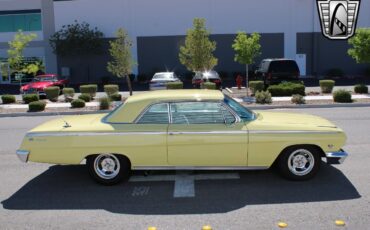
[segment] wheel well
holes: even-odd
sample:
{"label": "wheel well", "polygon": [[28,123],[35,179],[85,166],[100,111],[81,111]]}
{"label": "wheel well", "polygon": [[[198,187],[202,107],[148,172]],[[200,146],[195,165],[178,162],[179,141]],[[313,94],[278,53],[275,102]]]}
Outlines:
{"label": "wheel well", "polygon": [[287,149],[292,148],[312,148],[317,150],[317,151],[320,155],[320,157],[325,157],[325,153],[320,146],[311,144],[299,144],[295,145],[292,145],[288,146],[281,151],[278,156],[275,160],[273,164],[271,165],[275,165],[278,160],[280,157]]}
{"label": "wheel well", "polygon": [[[131,170],[131,163],[130,159],[126,156],[122,154],[116,153],[111,153],[109,154],[113,154],[119,158],[123,158],[124,159],[129,163],[129,167]],[[100,154],[92,154],[87,156],[85,158],[87,161],[88,159],[98,155]]]}

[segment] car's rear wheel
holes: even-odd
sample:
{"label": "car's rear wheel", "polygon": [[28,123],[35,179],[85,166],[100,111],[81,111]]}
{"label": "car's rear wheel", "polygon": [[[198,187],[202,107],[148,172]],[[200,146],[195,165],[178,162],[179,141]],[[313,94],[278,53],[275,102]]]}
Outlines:
{"label": "car's rear wheel", "polygon": [[284,151],[280,157],[278,164],[281,174],[288,179],[293,180],[306,180],[310,179],[316,175],[320,167],[321,161],[320,153],[316,148],[309,146],[300,146],[298,147],[290,147],[284,150]]}
{"label": "car's rear wheel", "polygon": [[94,155],[87,158],[87,165],[89,173],[94,180],[101,184],[108,185],[113,185],[128,179],[130,174],[130,165],[129,161],[125,158],[121,156],[117,155],[104,153],[105,154]]}

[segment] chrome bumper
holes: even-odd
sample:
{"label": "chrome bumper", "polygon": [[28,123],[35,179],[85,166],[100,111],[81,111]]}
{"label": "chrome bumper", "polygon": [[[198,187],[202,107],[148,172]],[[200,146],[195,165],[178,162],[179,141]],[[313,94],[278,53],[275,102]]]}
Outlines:
{"label": "chrome bumper", "polygon": [[342,164],[348,155],[348,153],[343,150],[341,150],[337,152],[332,152],[326,153],[326,157],[328,165],[329,164]]}
{"label": "chrome bumper", "polygon": [[18,157],[22,162],[26,163],[28,160],[29,154],[30,152],[26,150],[17,150],[16,153]]}

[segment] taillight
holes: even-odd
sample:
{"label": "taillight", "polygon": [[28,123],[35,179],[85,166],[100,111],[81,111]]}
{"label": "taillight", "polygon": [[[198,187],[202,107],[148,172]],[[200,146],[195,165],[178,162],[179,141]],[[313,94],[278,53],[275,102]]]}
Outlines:
{"label": "taillight", "polygon": [[300,76],[300,72],[296,72],[296,77],[298,78]]}
{"label": "taillight", "polygon": [[267,79],[271,80],[272,76],[272,74],[270,73],[267,74]]}
{"label": "taillight", "polygon": [[194,82],[195,84],[199,84],[203,82],[202,80],[195,80]]}

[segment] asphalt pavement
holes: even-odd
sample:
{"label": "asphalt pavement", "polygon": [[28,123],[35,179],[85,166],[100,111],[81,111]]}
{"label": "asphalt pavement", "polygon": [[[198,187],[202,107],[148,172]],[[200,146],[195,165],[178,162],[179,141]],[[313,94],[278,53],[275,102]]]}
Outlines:
{"label": "asphalt pavement", "polygon": [[[370,229],[370,174],[369,170],[370,158],[370,107],[355,108],[306,109],[276,110],[313,114],[322,116],[332,121],[345,130],[349,139],[344,149],[351,154],[342,165],[334,166],[323,164],[318,176],[307,182],[294,182],[283,179],[272,170],[261,171],[183,172],[168,171],[164,172],[154,172],[147,176],[138,171],[129,183],[109,187],[98,185],[90,179],[84,166],[63,166],[35,163],[21,163],[14,154],[27,130],[54,117],[26,117],[0,118],[0,229],[110,229],[139,230],[154,226],[158,229],[185,230],[200,229],[204,225],[210,225],[215,229],[278,229],[277,222],[282,221],[288,224],[288,229]],[[338,219],[345,220],[346,227],[337,227],[333,222]]]}

